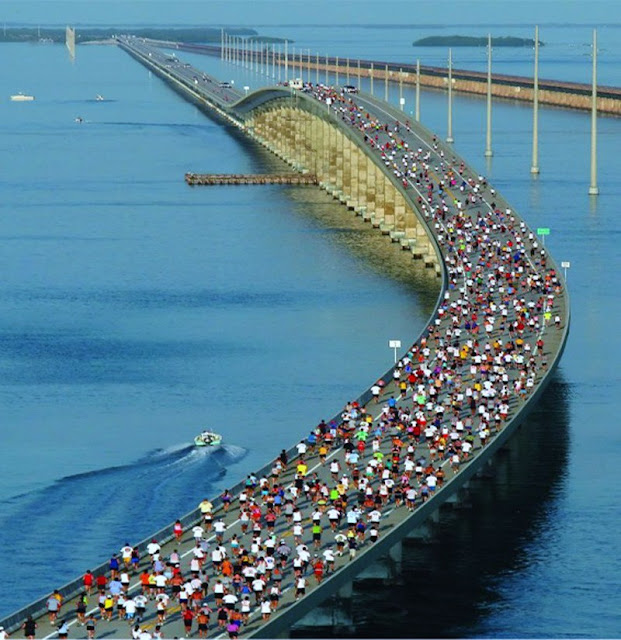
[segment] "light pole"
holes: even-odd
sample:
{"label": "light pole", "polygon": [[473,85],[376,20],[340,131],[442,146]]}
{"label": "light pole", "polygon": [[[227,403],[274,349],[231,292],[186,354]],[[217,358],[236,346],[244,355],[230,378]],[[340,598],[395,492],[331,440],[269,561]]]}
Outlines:
{"label": "light pole", "polygon": [[319,54],[320,53],[316,52],[316,75],[315,73],[316,80],[316,84],[319,85]]}
{"label": "light pole", "polygon": [[532,155],[531,174],[538,174],[540,171],[538,163],[538,75],[539,53],[539,44],[538,25],[535,28],[535,60],[534,69],[533,92],[533,128]]}
{"label": "light pole", "polygon": [[591,120],[591,156],[590,179],[590,185],[588,193],[593,196],[599,194],[599,189],[597,185],[597,34],[596,29],[593,30],[592,59],[593,66],[592,69],[592,97]]}
{"label": "light pole", "polygon": [[448,62],[448,121],[447,134],[446,143],[453,143],[454,141],[452,130],[452,51],[449,47]]}
{"label": "light pole", "polygon": [[388,97],[389,99],[388,92],[389,94],[388,85],[388,78],[389,74],[388,65],[387,63],[385,66],[385,101],[388,102]]}
{"label": "light pole", "polygon": [[486,146],[484,156],[487,157],[491,157],[493,153],[491,145],[492,133],[492,117],[491,113],[492,105],[492,76],[491,72],[492,62],[492,55],[491,34],[488,34],[488,45],[487,86],[487,101],[486,124]]}
{"label": "light pole", "polygon": [[416,95],[415,104],[415,119],[418,123],[420,120],[420,61],[421,60],[417,59],[416,64],[416,88],[415,97]]}

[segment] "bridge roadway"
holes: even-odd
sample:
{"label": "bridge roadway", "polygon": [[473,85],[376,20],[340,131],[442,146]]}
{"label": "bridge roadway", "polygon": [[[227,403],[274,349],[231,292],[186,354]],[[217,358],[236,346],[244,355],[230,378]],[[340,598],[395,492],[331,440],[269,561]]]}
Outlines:
{"label": "bridge roadway", "polygon": [[[406,85],[414,85],[416,81],[416,64],[365,59],[357,60],[340,57],[315,55],[310,58],[304,53],[301,62],[299,56],[288,56],[288,66],[293,69],[290,75],[302,75],[306,77],[325,73],[326,69],[332,74],[337,72],[352,79],[358,77],[358,62],[360,66],[360,77],[368,79],[371,72],[378,83],[383,83],[387,70],[390,82],[402,82]],[[538,83],[540,93],[539,100],[541,104],[569,107],[582,110],[590,110],[591,84],[539,78]],[[531,102],[535,79],[531,77],[492,73],[492,92],[494,97]],[[454,91],[483,95],[486,93],[487,73],[453,68]],[[149,45],[217,57],[221,57],[223,47],[214,45],[147,39]],[[598,112],[618,114],[621,110],[621,87],[598,85]],[[260,50],[249,50],[242,52],[231,51],[230,55],[233,64],[240,64],[235,60],[242,57],[242,63],[269,67],[273,65],[284,67],[284,57],[282,52],[276,52],[273,61],[261,55]],[[447,74],[447,67],[420,65],[420,86],[443,90]]]}
{"label": "bridge roadway", "polygon": [[[250,616],[239,632],[244,637],[272,637],[283,634],[306,613],[351,581],[356,573],[384,555],[466,485],[521,424],[550,379],[564,347],[569,329],[568,297],[558,269],[517,214],[507,211],[508,205],[449,148],[433,141],[433,134],[421,127],[393,130],[400,112],[368,96],[356,96],[356,105],[330,88],[314,87],[295,102],[331,99],[333,116],[338,125],[358,127],[367,122],[366,145],[383,159],[390,174],[408,152],[393,143],[407,141],[418,170],[406,178],[408,199],[426,221],[443,259],[443,284],[430,325],[401,359],[401,380],[405,382],[408,368],[416,379],[407,383],[407,392],[401,395],[392,369],[381,378],[386,384],[377,403],[368,389],[358,400],[361,409],[346,409],[329,422],[342,427],[346,416],[354,431],[340,430],[323,463],[316,451],[303,456],[308,469],[303,481],[295,474],[299,458],[296,446],[288,451],[289,463],[281,474],[273,474],[274,460],[255,474],[269,485],[283,487],[285,501],[295,499],[295,486],[304,486],[295,503],[302,515],[301,542],[320,557],[336,543],[325,512],[320,516],[321,540],[315,547],[311,533],[312,513],[330,508],[331,490],[338,488],[344,514],[336,531],[347,534],[347,520],[359,502],[367,531],[352,562],[346,553],[335,558],[334,568],[319,585],[309,567],[305,596],[295,600],[296,584],[291,558],[296,555],[293,526],[281,515],[276,518],[273,536],[277,547],[282,539],[294,549],[283,571],[279,605],[265,621],[252,593]],[[181,89],[236,122],[257,96],[245,97],[182,63],[171,64],[166,55],[133,38],[123,38],[120,46]],[[244,482],[232,487],[233,501],[225,513],[220,498],[213,500],[215,520],[222,518],[226,528],[223,543],[238,572],[244,564],[233,554],[233,535],[250,553],[250,565],[262,567],[255,559],[269,555],[265,497],[255,496],[261,511],[261,542],[253,542],[251,533],[243,533],[239,500]],[[180,541],[173,540],[171,524],[154,535],[162,545],[161,557],[165,559],[177,548],[183,575],[189,579],[194,543],[191,527],[201,519],[196,510],[181,519],[186,530]],[[227,637],[226,627],[218,626],[213,587],[220,578],[209,559],[217,544],[213,533],[204,534],[207,558],[204,568],[210,586],[199,602],[214,609],[208,629],[208,637]],[[45,617],[45,597],[0,622],[8,629],[16,630],[29,613],[38,621],[37,638],[57,637],[57,630]],[[67,597],[60,617],[70,625],[69,637],[86,637],[85,628],[76,624],[75,609],[81,578],[60,589]],[[347,436],[355,444],[364,413],[370,417],[370,436],[359,460],[347,462],[344,445]],[[184,637],[178,601],[171,599],[163,627],[164,637]],[[96,637],[129,637],[131,631],[127,621],[97,621]],[[154,601],[149,601],[141,623],[145,638],[154,632],[157,621]],[[381,514],[378,541],[369,540],[371,503],[376,503]],[[395,488],[384,500],[390,470],[383,472],[395,451],[400,471],[394,474]],[[417,491],[412,511],[396,500],[400,485]],[[353,486],[354,469],[369,480],[370,503]],[[140,571],[154,572],[146,550],[149,539],[135,545],[141,553]],[[461,192],[458,183],[449,188],[446,178],[449,172],[474,181]],[[377,438],[385,462],[374,468],[371,460],[382,458],[369,442]],[[128,595],[135,596],[141,589],[137,574],[132,576]],[[97,613],[97,596],[94,591],[87,609]],[[328,491],[328,505],[321,508],[315,500]],[[533,385],[520,392],[515,383],[529,379]],[[330,463],[339,462],[338,481],[333,480]],[[458,211],[455,202],[465,202],[466,195],[475,200]],[[290,90],[272,89],[276,97],[291,96]],[[476,315],[480,330],[465,326]],[[348,474],[349,488],[343,492],[342,474]],[[394,397],[400,409],[391,411],[389,398]],[[106,574],[107,562],[93,572]],[[276,582],[267,580],[266,595]],[[410,431],[422,427],[420,438]],[[446,195],[438,193],[441,181]]]}

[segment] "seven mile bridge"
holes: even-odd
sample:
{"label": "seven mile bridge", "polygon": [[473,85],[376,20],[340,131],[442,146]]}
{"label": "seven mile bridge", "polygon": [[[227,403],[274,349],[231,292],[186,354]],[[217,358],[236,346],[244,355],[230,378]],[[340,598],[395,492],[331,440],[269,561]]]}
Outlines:
{"label": "seven mile bridge", "polygon": [[231,125],[278,156],[291,172],[313,176],[313,182],[343,203],[343,216],[356,214],[435,273],[441,285],[435,310],[422,334],[413,337],[393,369],[379,376],[357,400],[343,399],[343,409],[331,419],[308,424],[308,436],[298,443],[274,443],[274,458],[219,497],[207,496],[195,510],[140,542],[119,540],[116,556],[0,622],[17,637],[33,631],[37,637],[273,637],[286,635],[296,621],[328,598],[346,597],[354,576],[384,556],[398,556],[401,542],[434,516],[442,504],[454,500],[524,422],[554,373],[570,332],[569,296],[558,266],[523,219],[488,182],[434,134],[382,100],[320,83],[283,84],[244,94],[136,37],[120,36],[117,45],[213,118]]}

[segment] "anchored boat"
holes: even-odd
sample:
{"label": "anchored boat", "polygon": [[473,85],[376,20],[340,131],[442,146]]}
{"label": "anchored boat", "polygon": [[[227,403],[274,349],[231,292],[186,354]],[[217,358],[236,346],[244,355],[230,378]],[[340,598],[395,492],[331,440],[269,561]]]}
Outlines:
{"label": "anchored boat", "polygon": [[13,101],[33,101],[35,98],[31,95],[27,95],[20,92],[20,93],[13,95],[10,96],[10,100]]}
{"label": "anchored boat", "polygon": [[206,430],[195,437],[194,442],[195,446],[201,447],[208,446],[216,446],[222,443],[222,435]]}

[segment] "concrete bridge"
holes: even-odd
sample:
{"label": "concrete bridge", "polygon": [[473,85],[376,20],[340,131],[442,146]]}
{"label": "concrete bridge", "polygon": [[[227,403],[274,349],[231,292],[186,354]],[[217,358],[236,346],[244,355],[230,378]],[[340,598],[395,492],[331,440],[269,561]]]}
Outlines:
{"label": "concrete bridge", "polygon": [[[367,94],[352,98],[333,87],[307,86],[303,92],[286,87],[268,87],[246,96],[136,38],[121,37],[118,45],[213,117],[228,122],[284,160],[295,171],[316,175],[320,186],[344,204],[344,210],[360,216],[438,275],[440,294],[429,325],[402,356],[399,368],[387,371],[376,384],[332,418],[322,432],[337,434],[323,455],[317,447],[301,455],[297,445],[288,450],[286,468],[278,474],[274,460],[254,474],[270,487],[281,486],[285,497],[295,497],[295,487],[303,487],[295,502],[304,517],[299,532],[281,515],[274,524],[274,535],[294,548],[298,542],[321,554],[335,546],[334,532],[326,525],[326,513],[318,517],[323,532],[317,544],[308,523],[315,514],[347,499],[347,520],[355,502],[370,519],[371,509],[380,513],[377,541],[360,536],[354,558],[337,555],[321,583],[309,576],[303,597],[289,560],[283,573],[278,607],[265,618],[255,604],[240,632],[243,637],[275,637],[287,634],[293,624],[328,598],[347,598],[353,579],[384,556],[399,562],[401,541],[435,518],[441,505],[455,502],[474,476],[480,474],[523,422],[545,389],[563,352],[569,330],[569,299],[560,271],[533,233],[497,192],[448,146],[419,124],[403,122],[401,112]],[[186,532],[177,541],[171,524],[135,546],[144,557],[139,568],[151,571],[146,550],[153,536],[161,544],[163,558],[178,548],[183,573],[196,545],[190,528],[203,520],[197,509],[179,519]],[[221,497],[213,500],[214,518],[224,521],[223,543],[230,552],[233,535],[250,549],[250,533],[244,533],[240,497],[247,485],[245,481],[231,488],[231,507],[226,511]],[[37,617],[40,626],[36,637],[56,637],[56,629],[45,619],[45,597],[0,622],[8,629],[17,629],[28,614]],[[63,610],[73,638],[85,633],[75,625],[74,605],[83,585],[81,577],[59,589],[69,603]],[[358,461],[344,455],[345,444],[363,439],[362,417],[376,446],[363,448]],[[164,629],[168,636],[184,634],[178,601],[170,602]],[[105,622],[106,636],[128,637],[127,621]],[[213,587],[220,573],[208,568],[209,590],[202,601],[215,609]],[[158,622],[151,601],[141,625],[150,633]],[[329,465],[336,461],[350,477],[342,493],[342,477],[335,480]],[[227,626],[217,626],[213,613],[208,636],[225,637]],[[409,507],[399,498],[400,486],[417,492]],[[255,555],[268,553],[265,534],[266,519]],[[388,460],[400,468],[386,499],[387,478],[393,480]],[[357,472],[369,479],[357,492],[352,485]],[[141,590],[140,580],[131,578],[130,597]],[[94,575],[108,574],[107,562],[94,570]],[[204,537],[213,550],[215,535],[207,532]],[[335,529],[345,535],[349,527],[341,521]],[[274,584],[273,576],[267,582],[266,595]],[[263,519],[267,507],[258,499]],[[95,597],[88,607],[97,610]]]}

